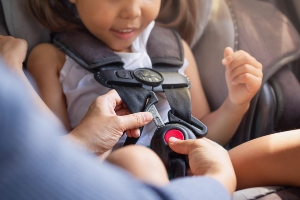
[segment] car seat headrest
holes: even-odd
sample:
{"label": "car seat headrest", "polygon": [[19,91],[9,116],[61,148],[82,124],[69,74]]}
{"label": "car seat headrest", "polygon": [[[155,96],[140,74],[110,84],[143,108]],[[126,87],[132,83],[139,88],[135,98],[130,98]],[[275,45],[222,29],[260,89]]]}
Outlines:
{"label": "car seat headrest", "polygon": [[211,0],[198,0],[198,13],[197,24],[194,37],[191,44],[191,47],[193,47],[198,40],[199,40],[203,33],[205,29],[211,14],[212,6],[213,5]]}
{"label": "car seat headrest", "polygon": [[[190,34],[185,30],[187,22],[186,21],[188,17],[183,14],[183,18],[180,17],[182,12],[178,10],[179,3],[178,2],[180,1],[165,1],[167,2],[162,1],[162,6],[161,11],[156,21],[159,23],[165,24],[169,27],[171,27],[176,30],[180,33],[182,33],[182,35],[181,36],[187,40],[184,35]],[[211,12],[212,4],[213,4],[211,0],[198,0],[194,3],[196,4],[186,5],[188,6],[182,9],[189,9],[188,7],[191,6],[195,6],[195,8],[191,8],[196,12],[194,13],[191,11],[192,14],[187,14],[190,15],[194,15],[197,17],[196,18],[195,22],[191,21],[191,24],[195,23],[194,36],[192,38],[188,38],[190,46],[191,46],[192,48],[202,35],[207,24],[208,23]],[[188,30],[189,32],[194,30]]]}
{"label": "car seat headrest", "polygon": [[31,14],[29,8],[27,7],[26,0],[1,0],[4,15],[8,32],[8,34],[18,38],[22,38],[27,40],[29,52],[34,46],[42,42],[50,42],[50,35],[49,31],[37,22]]}
{"label": "car seat headrest", "polygon": [[259,61],[262,63],[264,76],[263,81],[267,81],[271,76],[287,63],[298,58],[300,54],[300,44],[299,35],[295,28],[291,23],[286,16],[281,13],[274,5],[266,2],[259,2],[244,0],[231,0],[231,4],[232,8],[235,12],[234,13],[238,31],[238,48],[249,53]]}

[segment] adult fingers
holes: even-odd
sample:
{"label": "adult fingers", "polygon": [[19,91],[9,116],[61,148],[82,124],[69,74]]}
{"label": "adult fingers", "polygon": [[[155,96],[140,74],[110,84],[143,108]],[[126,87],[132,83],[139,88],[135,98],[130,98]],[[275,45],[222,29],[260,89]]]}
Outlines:
{"label": "adult fingers", "polygon": [[140,113],[136,113],[128,115],[123,116],[119,116],[120,122],[120,126],[122,127],[123,131],[127,130],[134,129],[141,127],[145,125],[151,121],[153,117],[152,116],[150,112],[138,112]]}
{"label": "adult fingers", "polygon": [[118,106],[123,104],[123,102],[121,98],[118,94],[116,90],[112,89],[113,90],[108,91],[106,94],[102,95],[102,97],[107,99],[113,106],[115,109]]}
{"label": "adult fingers", "polygon": [[128,109],[120,108],[119,110],[115,109],[115,111],[118,116],[122,116],[131,114],[131,113]]}
{"label": "adult fingers", "polygon": [[132,137],[136,138],[140,137],[140,130],[141,129],[138,128],[134,129],[126,130],[126,133],[127,137]]}
{"label": "adult fingers", "polygon": [[201,141],[203,139],[191,140],[180,140],[176,138],[172,137],[170,138],[168,143],[170,148],[174,151],[178,153],[187,155],[193,149],[201,146]]}

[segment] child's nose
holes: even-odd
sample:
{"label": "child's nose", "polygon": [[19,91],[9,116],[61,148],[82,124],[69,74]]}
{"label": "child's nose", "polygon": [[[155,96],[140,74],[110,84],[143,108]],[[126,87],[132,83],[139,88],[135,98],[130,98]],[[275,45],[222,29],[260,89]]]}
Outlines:
{"label": "child's nose", "polygon": [[141,16],[141,6],[139,2],[139,0],[127,0],[122,9],[120,14],[121,18],[128,19],[133,19],[138,17]]}

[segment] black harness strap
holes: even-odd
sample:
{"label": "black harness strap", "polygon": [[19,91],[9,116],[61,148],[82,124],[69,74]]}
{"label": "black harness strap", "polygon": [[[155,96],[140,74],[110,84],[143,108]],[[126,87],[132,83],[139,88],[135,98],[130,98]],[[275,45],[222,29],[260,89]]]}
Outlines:
{"label": "black harness strap", "polygon": [[[164,91],[168,100],[169,104],[171,108],[171,112],[177,117],[183,120],[188,123],[191,123],[191,106],[190,97],[188,89],[188,87],[184,87],[182,88],[164,89]],[[180,177],[184,177],[186,174],[186,166],[185,157],[183,156],[171,157],[170,160],[171,168],[171,172],[174,178]]]}
{"label": "black harness strap", "polygon": [[[125,104],[131,113],[135,113],[139,112],[144,111],[145,106],[147,102],[147,100],[149,96],[149,91],[143,88],[139,88],[135,87],[136,88],[131,87],[127,87],[123,86],[113,85],[113,87],[118,93]],[[138,140],[138,138],[128,137],[127,137],[125,142],[124,145],[135,144]],[[142,134],[143,127],[142,128],[141,126],[140,131]]]}
{"label": "black harness strap", "polygon": [[164,89],[166,96],[170,105],[172,111],[174,115],[178,117],[188,123],[191,123],[191,105],[189,92],[187,87],[183,87],[185,88],[178,88],[168,89]]}
{"label": "black harness strap", "polygon": [[54,43],[57,47],[63,51],[81,66],[87,70],[93,73],[97,72],[99,68],[104,68],[102,67],[110,66],[110,68],[115,67],[122,69],[124,64],[120,57],[116,54],[102,42],[87,31],[83,30],[80,31],[68,32],[56,34],[54,38]]}
{"label": "black harness strap", "polygon": [[182,155],[182,157],[178,157],[172,158],[170,159],[171,165],[171,170],[170,170],[172,174],[172,175],[174,178],[187,176],[186,175],[186,166],[185,159]]}
{"label": "black harness strap", "polygon": [[131,113],[135,113],[143,111],[146,104],[147,100],[149,96],[149,91],[143,88],[132,87],[120,86],[116,85],[112,85],[115,90],[117,91],[121,98],[128,108]]}

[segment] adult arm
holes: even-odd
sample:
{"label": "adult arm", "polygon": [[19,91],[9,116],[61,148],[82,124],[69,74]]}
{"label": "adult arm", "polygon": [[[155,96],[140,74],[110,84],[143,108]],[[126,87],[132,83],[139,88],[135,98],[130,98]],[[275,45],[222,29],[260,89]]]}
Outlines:
{"label": "adult arm", "polygon": [[[150,113],[137,113],[130,115],[128,110],[114,90],[107,95],[98,98],[93,102],[81,123],[65,137],[82,145],[99,156],[114,146],[125,130],[128,136],[135,136],[139,134],[139,127],[143,126],[153,119]],[[60,106],[65,104],[64,99],[61,95],[57,95],[57,91],[61,90],[60,84],[57,78],[57,69],[50,66],[60,66],[63,61],[64,63],[64,54],[49,44],[44,44],[35,49],[36,52],[47,50],[48,56],[44,54],[37,54],[40,56],[44,56],[43,59],[34,59],[32,58],[30,62],[36,65],[35,75],[42,84],[47,84],[42,92],[50,106],[54,104],[56,109],[65,114],[66,108]],[[57,124],[61,125],[60,121],[53,113],[36,92],[29,81],[23,70],[23,64],[27,50],[27,43],[25,40],[8,36],[0,36],[0,55],[6,63],[8,67],[14,71],[21,79],[27,90],[37,106],[52,118]],[[49,77],[54,83],[50,81],[42,82]],[[103,117],[102,113],[106,113],[107,115]],[[37,61],[43,60],[44,64]],[[108,113],[105,109],[110,109]],[[44,65],[47,63],[51,65]],[[125,115],[128,117],[121,117]],[[50,97],[55,97],[54,99]],[[106,124],[106,126],[101,125]]]}
{"label": "adult arm", "polygon": [[1,65],[0,68],[0,110],[0,124],[1,128],[0,139],[0,193],[2,199],[29,199],[33,200],[38,199],[121,199],[193,199],[197,198],[206,199],[230,199],[230,195],[224,186],[213,178],[207,177],[191,177],[178,179],[164,187],[157,187],[145,184],[136,180],[117,167],[101,162],[94,158],[91,154],[64,140],[59,139],[55,134],[64,134],[64,130],[54,124],[49,123],[49,115],[40,112],[39,108],[35,107],[31,100],[28,98],[28,94],[21,81],[17,78],[13,76]]}
{"label": "adult arm", "polygon": [[58,123],[60,123],[56,116],[55,116],[40,98],[33,87],[32,86],[23,70],[23,63],[25,60],[28,47],[28,46],[27,42],[23,39],[17,38],[15,38],[11,36],[4,36],[0,35],[0,54],[3,60],[9,68],[20,77],[34,101],[36,105],[38,105],[43,111],[48,113],[52,118],[54,120]]}

